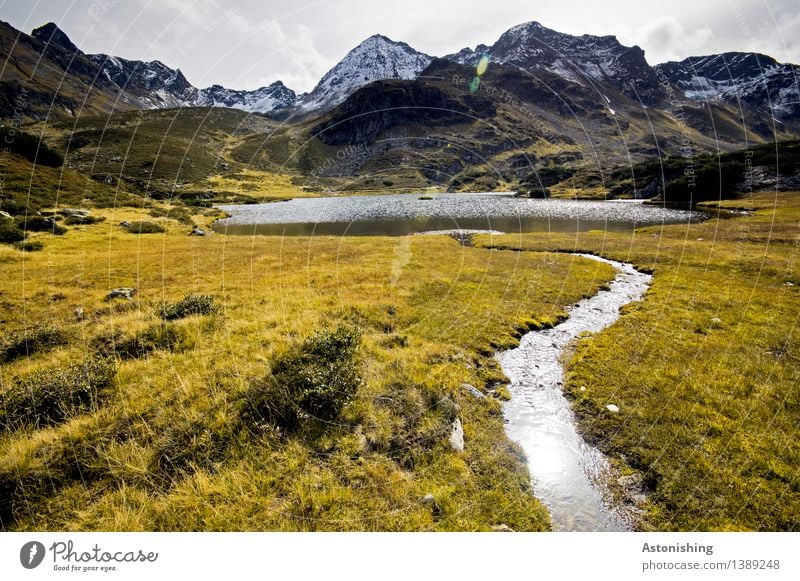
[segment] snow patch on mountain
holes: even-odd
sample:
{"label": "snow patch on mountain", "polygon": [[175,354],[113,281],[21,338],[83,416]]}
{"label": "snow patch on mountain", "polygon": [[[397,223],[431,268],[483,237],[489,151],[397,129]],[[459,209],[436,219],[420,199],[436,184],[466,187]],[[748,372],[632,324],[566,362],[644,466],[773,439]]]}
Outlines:
{"label": "snow patch on mountain", "polygon": [[767,110],[776,117],[800,114],[800,69],[797,65],[779,63],[769,56],[755,53],[724,53],[722,54],[688,58],[679,62],[670,62],[657,65],[656,69],[681,91],[686,98],[694,100],[717,100],[735,104],[746,103],[759,109]]}
{"label": "snow patch on mountain", "polygon": [[343,101],[357,89],[374,81],[388,79],[414,79],[432,62],[432,57],[417,51],[404,42],[397,42],[381,35],[375,35],[368,38],[348,53],[340,62],[324,75],[315,88],[298,102],[299,108],[305,111],[330,109]]}
{"label": "snow patch on mountain", "polygon": [[228,89],[219,85],[214,85],[205,89],[200,90],[194,105],[200,106],[223,107],[235,108],[254,113],[266,113],[287,108],[293,105],[297,99],[295,92],[287,87],[280,80],[270,85],[251,91]]}

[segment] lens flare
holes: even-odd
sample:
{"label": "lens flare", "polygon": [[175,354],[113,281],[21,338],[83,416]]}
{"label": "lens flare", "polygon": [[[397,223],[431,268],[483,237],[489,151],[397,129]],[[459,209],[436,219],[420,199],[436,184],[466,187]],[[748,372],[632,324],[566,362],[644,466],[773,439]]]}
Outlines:
{"label": "lens flare", "polygon": [[488,54],[481,55],[481,57],[477,65],[476,70],[478,76],[482,76],[486,71],[490,62],[490,58]]}
{"label": "lens flare", "polygon": [[480,85],[480,77],[476,76],[477,77],[474,77],[470,83],[469,88],[471,93],[475,93],[478,89]]}

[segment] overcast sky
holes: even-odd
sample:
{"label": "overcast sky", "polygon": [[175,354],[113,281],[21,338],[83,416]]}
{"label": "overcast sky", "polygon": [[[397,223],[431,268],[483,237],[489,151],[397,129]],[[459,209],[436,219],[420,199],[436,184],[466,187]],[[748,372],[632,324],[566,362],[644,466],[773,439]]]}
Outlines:
{"label": "overcast sky", "polygon": [[181,69],[193,86],[203,87],[216,83],[232,88],[251,89],[279,80],[298,92],[310,90],[324,73],[362,40],[376,32],[408,43],[416,49],[438,57],[478,43],[492,44],[507,28],[533,19],[552,29],[572,34],[616,35],[623,44],[642,46],[650,64],[696,55],[732,51],[756,51],[770,54],[780,61],[800,63],[800,0],[663,0],[658,2],[621,0],[459,0],[63,0],[0,0],[0,18],[26,32],[48,21],[56,22],[85,53],[107,53],[131,59],[157,60]]}

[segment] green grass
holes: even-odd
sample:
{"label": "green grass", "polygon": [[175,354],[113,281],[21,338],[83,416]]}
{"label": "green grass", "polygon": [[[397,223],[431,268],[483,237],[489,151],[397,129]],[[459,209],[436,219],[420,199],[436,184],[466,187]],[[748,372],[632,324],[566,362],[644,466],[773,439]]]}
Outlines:
{"label": "green grass", "polygon": [[[116,357],[115,387],[103,404],[71,413],[49,427],[20,422],[0,437],[0,487],[7,492],[3,526],[12,530],[484,530],[503,523],[516,530],[548,529],[548,515],[533,495],[520,451],[504,437],[499,389],[496,396],[478,400],[459,387],[466,382],[491,391],[502,383],[502,375],[491,355],[496,347],[514,345],[524,330],[563,318],[566,306],[594,293],[613,274],[607,266],[564,256],[464,248],[448,237],[367,238],[189,237],[183,224],[164,220],[165,234],[133,237],[113,224],[144,219],[146,209],[95,210],[108,220],[75,228],[49,241],[45,251],[28,255],[0,246],[0,317],[12,333],[46,320],[70,332],[70,341],[54,350],[16,359],[0,370],[0,393],[13,393],[20,378],[56,367],[67,368],[95,353]],[[242,411],[269,381],[292,386],[305,414],[325,409],[324,422],[301,420],[292,430]],[[332,371],[316,366],[307,354],[336,346],[320,330],[357,329],[360,336],[351,369],[347,358],[331,358]],[[163,322],[159,305],[180,303],[188,295],[212,296],[220,311]],[[467,447],[461,453],[451,450],[445,429],[456,415],[463,422]],[[104,302],[109,289],[122,286],[138,288],[134,301]],[[435,509],[421,499],[428,493],[436,498]],[[192,215],[203,228],[210,218]]]}
{"label": "green grass", "polygon": [[[624,472],[632,470],[641,473],[650,490],[642,527],[657,530],[797,530],[800,507],[800,446],[796,435],[800,410],[800,348],[796,331],[800,309],[797,266],[799,251],[800,193],[764,193],[720,205],[756,209],[753,215],[711,220],[690,226],[648,227],[631,234],[596,233],[476,237],[477,245],[530,250],[588,251],[636,265],[655,273],[645,300],[625,308],[623,317],[607,331],[579,342],[569,363],[565,391],[572,400],[585,436],[610,455]],[[602,413],[608,402],[621,408],[619,415]]]}

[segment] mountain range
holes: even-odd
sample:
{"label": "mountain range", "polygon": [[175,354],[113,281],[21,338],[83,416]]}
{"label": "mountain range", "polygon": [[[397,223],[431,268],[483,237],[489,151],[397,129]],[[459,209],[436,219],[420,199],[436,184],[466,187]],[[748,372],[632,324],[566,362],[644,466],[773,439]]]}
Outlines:
{"label": "mountain range", "polygon": [[[435,58],[379,34],[364,40],[323,76],[311,93],[298,95],[279,81],[252,91],[229,89],[216,85],[203,89],[195,88],[178,69],[173,69],[157,60],[146,62],[100,54],[86,55],[53,23],[44,24],[27,35],[0,21],[0,50],[7,56],[0,80],[3,95],[0,116],[12,116],[15,97],[24,86],[30,94],[20,112],[30,118],[75,116],[80,110],[94,113],[135,108],[147,109],[186,106],[218,106],[235,108],[254,113],[296,112],[304,114],[329,111],[362,86],[383,79],[416,79]],[[568,35],[546,28],[535,21],[509,28],[493,45],[480,45],[443,57],[453,62],[474,67],[484,54],[491,62],[517,68],[535,76],[548,73],[594,92],[600,100],[607,100],[610,89],[646,106],[657,106],[668,101],[721,102],[739,105],[743,103],[778,120],[800,116],[800,96],[797,65],[779,63],[769,56],[752,53],[728,53],[698,57],[650,66],[641,47],[625,47],[614,36]]]}
{"label": "mountain range", "polygon": [[[725,53],[650,66],[642,49],[621,44],[614,36],[568,35],[530,21],[507,30],[495,42],[436,58],[378,34],[365,39],[324,75],[313,90],[299,95],[279,81],[252,91],[230,89],[217,85],[198,90],[180,72],[158,61],[142,62],[106,55],[85,55],[55,24],[45,24],[28,35],[0,22],[0,52],[6,56],[0,76],[0,117],[40,122],[36,130],[56,149],[65,153],[68,166],[105,180],[119,179],[168,192],[176,188],[207,187],[222,169],[242,180],[252,171],[288,175],[298,185],[312,191],[427,187],[450,190],[513,189],[535,181],[540,189],[556,186],[566,195],[609,192],[608,177],[619,168],[658,157],[734,151],[749,145],[800,138],[800,97],[797,65],[779,63],[765,54]],[[623,194],[641,195],[635,175],[627,182],[616,173],[614,188]],[[144,138],[160,140],[162,146],[155,155]],[[140,111],[135,127],[128,112]],[[642,189],[650,195],[656,186],[648,184]]]}

